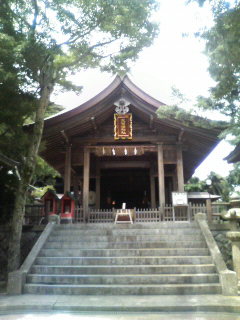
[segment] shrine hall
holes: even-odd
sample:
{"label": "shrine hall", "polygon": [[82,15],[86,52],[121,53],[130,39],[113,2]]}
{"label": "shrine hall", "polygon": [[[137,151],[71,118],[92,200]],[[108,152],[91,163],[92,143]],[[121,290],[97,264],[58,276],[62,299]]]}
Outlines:
{"label": "shrine hall", "polygon": [[64,180],[64,193],[72,192],[78,200],[77,205],[83,207],[84,217],[88,216],[89,208],[108,209],[113,207],[120,208],[124,202],[127,208],[155,208],[171,203],[172,192],[183,192],[185,182],[191,177],[195,170],[213,149],[218,142],[219,128],[202,128],[192,125],[186,125],[181,121],[173,119],[160,119],[156,111],[165,104],[150,96],[132,82],[128,76],[121,77],[117,76],[112,83],[95,97],[75,108],[45,120],[43,135],[44,149],[40,155],[61,174]]}

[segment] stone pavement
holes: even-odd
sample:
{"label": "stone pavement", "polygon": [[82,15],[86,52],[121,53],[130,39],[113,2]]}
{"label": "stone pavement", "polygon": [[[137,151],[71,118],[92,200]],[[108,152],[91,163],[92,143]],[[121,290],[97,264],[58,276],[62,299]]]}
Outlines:
{"label": "stone pavement", "polygon": [[237,314],[240,314],[240,296],[206,295],[176,296],[172,295],[140,296],[87,296],[45,295],[31,295],[26,294],[17,296],[0,295],[0,314],[6,314],[35,312],[121,312],[125,312],[129,313],[144,312],[148,313],[155,312],[214,312],[225,313],[229,312]]}
{"label": "stone pavement", "polygon": [[240,315],[232,313],[217,313],[213,312],[207,313],[203,312],[177,313],[117,313],[59,313],[61,312],[54,313],[50,312],[48,313],[27,313],[7,315],[0,315],[0,320],[240,320]]}

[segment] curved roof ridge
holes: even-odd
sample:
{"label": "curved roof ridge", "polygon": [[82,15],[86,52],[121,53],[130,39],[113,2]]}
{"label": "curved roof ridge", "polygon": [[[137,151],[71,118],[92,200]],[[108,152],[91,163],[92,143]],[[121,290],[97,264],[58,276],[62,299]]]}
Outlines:
{"label": "curved roof ridge", "polygon": [[125,75],[123,79],[123,82],[126,86],[129,89],[136,95],[153,106],[158,109],[161,105],[166,105],[166,104],[158,100],[147,93],[139,87],[130,79],[128,75]]}
{"label": "curved roof ridge", "polygon": [[148,104],[152,107],[154,112],[162,105],[166,105],[158,100],[154,98],[148,94],[132,82],[127,74],[122,77],[117,74],[113,81],[104,89],[96,95],[74,108],[69,110],[63,111],[49,118],[45,119],[45,127],[65,120],[75,116],[84,111],[89,109],[102,101],[106,98],[115,90],[122,84],[128,91]]}
{"label": "curved roof ridge", "polygon": [[55,124],[56,122],[61,121],[66,119],[64,118],[68,118],[76,115],[76,113],[81,112],[95,105],[101,101],[106,97],[121,84],[122,80],[120,76],[118,74],[111,83],[105,88],[96,95],[84,102],[78,106],[69,110],[64,111],[66,112],[61,112],[51,117],[45,119],[45,124],[51,124],[52,120],[53,120]]}

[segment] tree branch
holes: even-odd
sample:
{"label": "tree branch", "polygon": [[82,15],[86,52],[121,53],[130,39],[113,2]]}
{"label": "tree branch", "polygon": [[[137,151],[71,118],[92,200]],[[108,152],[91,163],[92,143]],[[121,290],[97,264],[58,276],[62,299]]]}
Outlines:
{"label": "tree branch", "polygon": [[31,25],[22,17],[24,16],[19,16],[19,15],[15,13],[9,5],[8,1],[4,0],[1,1],[4,1],[4,5],[8,8],[9,12],[11,12],[11,13],[13,16],[14,17],[18,20],[22,21],[23,22],[30,28],[31,28]]}
{"label": "tree branch", "polygon": [[34,34],[36,29],[37,23],[37,19],[39,12],[37,1],[38,0],[32,0],[32,4],[34,8],[34,16],[32,24],[33,35]]}

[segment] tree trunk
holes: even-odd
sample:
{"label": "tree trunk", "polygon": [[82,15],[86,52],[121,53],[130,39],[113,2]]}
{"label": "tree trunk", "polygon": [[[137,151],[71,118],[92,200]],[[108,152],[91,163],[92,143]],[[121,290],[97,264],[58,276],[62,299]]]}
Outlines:
{"label": "tree trunk", "polygon": [[40,87],[41,87],[39,103],[36,111],[35,122],[33,127],[33,131],[30,138],[31,139],[26,158],[21,171],[21,179],[17,188],[16,193],[15,199],[13,216],[9,244],[8,267],[9,272],[13,271],[19,268],[21,262],[20,259],[20,244],[22,233],[22,228],[25,211],[25,207],[28,188],[32,178],[35,169],[36,159],[38,152],[41,140],[44,123],[44,116],[46,108],[49,104],[50,96],[53,90],[52,63],[51,65],[46,65],[46,69],[42,71],[41,76]]}

